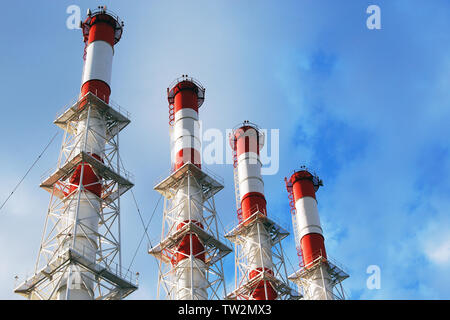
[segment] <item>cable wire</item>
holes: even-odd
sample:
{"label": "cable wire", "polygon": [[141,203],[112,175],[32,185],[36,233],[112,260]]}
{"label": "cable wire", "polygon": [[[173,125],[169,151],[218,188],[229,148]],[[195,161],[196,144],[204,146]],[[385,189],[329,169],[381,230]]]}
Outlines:
{"label": "cable wire", "polygon": [[[155,207],[147,225],[145,225],[136,199],[132,190],[131,189],[131,193],[138,213],[142,224],[144,228],[144,233],[139,244],[137,249],[136,250],[133,258],[128,269],[128,271],[131,267],[133,263],[145,235],[146,235],[149,243],[150,247],[153,247],[152,243],[147,231],[149,225],[152,220],[160,201],[162,198],[162,193],[160,196]],[[170,292],[165,282],[163,282],[165,289],[170,296]],[[159,263],[155,261],[157,265],[160,274],[162,274],[161,268]]]}
{"label": "cable wire", "polygon": [[[158,207],[159,203],[163,196],[161,194],[157,202],[150,218],[147,224],[148,225],[145,225],[140,209],[134,194],[133,190],[130,190],[132,195],[133,200],[137,210],[141,223],[144,228],[144,233],[142,236],[138,246],[135,252],[131,262],[128,268],[128,272],[129,271],[133,264],[142,243],[144,236],[147,236],[147,239],[149,243],[150,247],[153,247],[152,242],[149,235],[147,231],[150,224]],[[162,274],[162,272],[160,264],[156,261],[155,262],[157,265],[160,274]],[[166,283],[164,283],[164,287],[165,287],[167,293],[170,295],[170,291],[167,287]],[[119,160],[123,168],[123,165],[124,167],[123,161],[119,155]]]}
{"label": "cable wire", "polygon": [[27,176],[48,148],[52,143],[56,137],[60,132],[58,132],[60,131],[56,132],[49,142],[30,167],[25,174],[21,179],[16,185],[12,191],[0,207],[0,212],[2,209],[14,193]]}
{"label": "cable wire", "polygon": [[147,224],[145,225],[138,205],[136,199],[132,190],[130,190],[138,213],[142,224],[144,228],[144,232],[138,245],[131,262],[128,268],[128,272],[132,266],[145,236],[147,236],[148,241],[150,245],[151,246],[153,245],[152,244],[149,236],[147,231],[157,209],[160,201],[162,197],[162,195],[161,194],[157,202],[150,218]]}

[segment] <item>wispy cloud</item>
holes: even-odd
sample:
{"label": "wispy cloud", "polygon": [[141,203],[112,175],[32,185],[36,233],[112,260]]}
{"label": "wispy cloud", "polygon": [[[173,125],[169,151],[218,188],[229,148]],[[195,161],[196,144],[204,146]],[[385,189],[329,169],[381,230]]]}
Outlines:
{"label": "wispy cloud", "polygon": [[[298,123],[291,139],[292,145],[308,149],[306,156],[299,158],[317,168],[326,184],[318,194],[319,203],[330,255],[339,257],[350,270],[351,278],[345,282],[354,298],[448,298],[450,292],[442,286],[435,289],[434,282],[421,270],[433,270],[433,264],[443,264],[448,260],[448,220],[444,218],[441,207],[449,184],[447,180],[449,160],[447,156],[449,127],[444,123],[450,121],[448,95],[442,88],[443,78],[448,72],[448,46],[437,43],[445,36],[434,29],[449,24],[445,18],[435,19],[432,13],[439,9],[435,4],[426,6],[425,12],[413,10],[402,14],[395,6],[385,3],[382,7],[383,12],[387,12],[383,31],[370,33],[352,19],[345,21],[339,18],[356,6],[334,6],[335,18],[316,25],[315,37],[310,37],[310,42],[298,44],[297,50],[290,50],[284,63],[294,69],[282,80],[292,109],[296,107]],[[382,289],[371,291],[365,287],[366,269],[369,264],[379,265],[382,271]],[[405,24],[408,19],[417,21],[422,29],[418,34]],[[435,275],[448,284],[448,278],[435,269]],[[332,29],[338,36],[332,38],[326,31]]]}

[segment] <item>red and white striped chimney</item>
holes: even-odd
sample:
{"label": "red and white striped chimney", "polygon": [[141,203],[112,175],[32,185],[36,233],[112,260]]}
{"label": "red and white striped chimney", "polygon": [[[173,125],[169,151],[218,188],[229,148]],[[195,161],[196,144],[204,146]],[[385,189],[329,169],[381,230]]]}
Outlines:
{"label": "red and white striped chimney", "polygon": [[[266,201],[264,194],[264,184],[261,173],[260,151],[264,145],[263,136],[258,127],[247,122],[234,131],[230,141],[237,158],[237,166],[240,201],[241,199],[242,221],[242,225],[249,225],[252,221],[252,215],[258,211],[267,216]],[[273,266],[270,236],[264,228],[259,228],[256,224],[250,228],[247,235],[250,240],[243,245],[243,251],[251,270],[249,276],[250,280],[256,277],[262,272],[266,272],[273,275]],[[273,300],[277,298],[277,294],[269,281],[261,280],[254,289],[252,297],[256,300]]]}
{"label": "red and white striped chimney", "polygon": [[[173,127],[172,134],[172,146],[173,172],[189,162],[201,169],[201,142],[199,134],[200,128],[198,113],[199,108],[203,103],[205,90],[198,81],[184,75],[168,89],[168,98],[170,110],[170,123]],[[175,299],[179,300],[194,299],[204,300],[208,298],[207,291],[206,270],[204,246],[195,233],[188,233],[181,241],[177,248],[178,253],[172,263],[176,268],[175,280],[177,287]],[[175,206],[177,211],[175,224],[172,228],[173,231],[178,230],[190,221],[203,229],[202,188],[192,179],[185,179],[181,184],[175,197]]]}
{"label": "red and white striped chimney", "polygon": [[[105,7],[100,6],[99,10],[92,12],[88,9],[88,16],[82,24],[83,39],[85,43],[85,61],[82,76],[82,83],[81,87],[80,98],[84,97],[89,92],[90,92],[108,104],[111,92],[110,85],[111,79],[112,61],[114,49],[114,45],[119,42],[123,31],[123,24],[119,18],[106,11]],[[105,121],[95,108],[90,110],[89,119],[89,125],[87,122],[87,113],[84,114],[82,119],[78,122],[77,132],[84,132],[88,125],[90,129],[85,140],[81,138],[77,149],[85,151],[101,162],[105,146],[106,125]],[[101,185],[95,182],[100,180],[94,173],[90,166],[86,166],[83,175],[83,185],[89,185],[85,188],[100,197],[101,193]],[[71,179],[72,186],[70,192],[78,188],[82,164],[80,164]],[[79,108],[85,108],[83,101],[79,103]]]}
{"label": "red and white striped chimney", "polygon": [[[295,172],[288,181],[292,188],[293,197],[295,205],[295,221],[296,239],[301,242],[296,247],[300,247],[302,260],[299,265],[309,270],[314,266],[313,262],[317,261],[321,257],[326,261],[327,257],[324,242],[324,238],[319,216],[316,197],[315,193],[322,184],[318,177],[312,174],[307,169],[303,169]],[[333,299],[330,276],[323,264],[315,272],[310,279],[309,285],[305,299],[312,300],[320,300]]]}
{"label": "red and white striped chimney", "polygon": [[170,118],[169,122],[173,127],[172,137],[173,149],[172,148],[173,170],[175,171],[189,161],[201,169],[201,143],[199,135],[200,128],[198,112],[199,108],[203,103],[205,90],[199,82],[184,75],[181,78],[176,80],[174,85],[168,91],[168,98],[170,110]]}
{"label": "red and white striped chimney", "polygon": [[112,69],[112,63],[114,52],[114,45],[119,42],[122,35],[123,27],[123,23],[116,17],[109,13],[101,6],[101,10],[92,13],[88,10],[88,16],[82,24],[82,28],[85,45],[85,60],[82,78],[81,96],[84,96],[87,92],[91,92],[101,99],[108,103],[111,90],[110,86]]}
{"label": "red and white striped chimney", "polygon": [[[80,99],[90,92],[108,104],[111,91],[110,87],[113,51],[114,45],[120,40],[123,29],[123,24],[117,17],[106,11],[104,6],[93,12],[88,11],[88,18],[81,24],[85,46],[85,60],[82,79]],[[68,215],[67,224],[74,220],[81,221],[87,228],[75,228],[75,247],[93,261],[95,261],[98,242],[98,225],[102,191],[101,177],[96,174],[90,165],[84,162],[79,164],[70,179],[70,186],[65,200],[67,204],[66,214]],[[84,151],[101,162],[105,149],[106,121],[97,108],[93,107],[82,112],[77,125],[77,144],[74,150],[74,156]],[[58,291],[60,299],[68,298],[77,300],[92,299],[93,282],[88,277],[83,278],[79,270],[72,270],[72,274],[79,275],[74,277],[74,289],[70,290],[70,297],[67,297],[65,281],[61,281],[61,286]],[[77,107],[81,110],[89,105],[82,99]],[[68,247],[72,243],[63,243],[61,247]],[[78,196],[80,200],[78,204],[77,200]]]}

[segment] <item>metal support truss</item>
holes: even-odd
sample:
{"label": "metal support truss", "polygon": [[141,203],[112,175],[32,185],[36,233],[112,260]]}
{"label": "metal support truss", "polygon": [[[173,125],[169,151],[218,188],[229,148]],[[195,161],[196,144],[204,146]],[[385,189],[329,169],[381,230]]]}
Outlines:
{"label": "metal support truss", "polygon": [[[316,290],[319,283],[319,290],[323,290],[323,296],[325,299],[340,300],[345,300],[345,292],[341,282],[350,276],[338,265],[338,264],[328,257],[326,258],[319,254],[317,258],[307,265],[303,266],[293,274],[289,276],[290,280],[297,284],[299,289],[303,294],[305,298],[311,297],[313,294],[312,290]],[[325,281],[329,281],[330,283],[331,290],[327,288]],[[329,277],[329,279],[325,280],[325,276]]]}
{"label": "metal support truss", "polygon": [[[58,296],[58,290],[65,285],[67,289],[66,299],[70,299],[71,277],[81,277],[77,283],[85,285],[92,299],[122,299],[137,289],[137,280],[131,271],[122,270],[120,235],[120,196],[132,187],[131,175],[121,167],[119,155],[119,132],[130,122],[127,116],[90,93],[79,99],[54,121],[65,132],[56,169],[44,177],[41,187],[52,194],[49,205],[34,275],[18,286],[14,291],[30,299],[40,299],[47,300],[64,298]],[[91,185],[83,185],[83,173],[89,166],[99,178],[102,189],[101,198],[86,189]],[[93,229],[92,222],[79,217],[80,199],[84,199],[84,205],[95,211],[98,224]],[[92,151],[86,142],[89,136],[105,146],[99,160],[92,156]],[[94,113],[103,120],[106,126],[106,133],[95,132],[95,128],[91,124],[91,117]],[[81,166],[81,176],[79,185],[71,184],[70,179],[78,166]],[[83,130],[77,130],[77,125],[82,119],[86,124]],[[76,215],[69,215],[70,208],[76,208]]]}
{"label": "metal support truss", "polygon": [[[153,188],[165,197],[161,238],[161,242],[155,246],[149,249],[149,253],[159,260],[158,295],[160,299],[161,287],[163,287],[166,299],[177,299],[177,295],[180,295],[180,289],[177,285],[180,268],[187,264],[173,263],[178,255],[184,255],[188,261],[191,284],[193,281],[194,273],[198,274],[202,266],[198,266],[196,257],[205,254],[206,273],[203,279],[207,284],[208,299],[222,299],[226,294],[222,258],[232,251],[221,241],[219,233],[214,199],[214,195],[222,189],[224,186],[203,169],[203,170],[188,162]],[[204,251],[200,252],[195,255],[178,251],[179,244],[186,235],[196,236],[204,247]],[[190,217],[182,227],[179,226],[181,205],[203,211],[202,220],[193,222]],[[183,193],[182,186],[195,186],[200,194]],[[193,300],[202,299],[193,292],[182,292],[181,295]],[[184,200],[180,201],[180,195]]]}
{"label": "metal support truss", "polygon": [[[235,300],[252,300],[254,291],[260,281],[265,280],[269,282],[277,293],[279,300],[296,300],[302,297],[294,290],[290,287],[284,260],[284,253],[280,242],[290,234],[290,233],[270,219],[256,207],[251,215],[232,230],[226,236],[235,246],[235,290],[228,295],[226,299]],[[254,238],[247,236],[251,233],[254,233],[256,229],[258,242],[253,244],[258,247],[259,254],[270,254],[272,261],[271,272],[266,271],[269,266],[261,266],[260,270],[254,270],[250,265],[252,261],[248,261],[248,253],[244,252],[243,246],[250,242],[254,242]],[[258,274],[250,279],[250,272],[258,272]],[[266,252],[262,247],[271,247],[270,253]],[[267,237],[261,237],[262,233],[270,235]],[[261,242],[262,239],[267,239],[268,243]]]}

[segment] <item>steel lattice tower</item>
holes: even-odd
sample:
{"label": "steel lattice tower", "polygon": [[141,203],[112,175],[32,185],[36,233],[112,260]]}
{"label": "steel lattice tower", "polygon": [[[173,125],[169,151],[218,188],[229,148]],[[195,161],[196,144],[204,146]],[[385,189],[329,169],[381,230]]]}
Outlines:
{"label": "steel lattice tower", "polygon": [[300,269],[293,274],[289,276],[289,279],[298,284],[299,291],[303,292],[305,300],[326,300],[345,299],[345,294],[341,282],[350,276],[335,262],[328,256],[325,249],[324,238],[317,207],[316,192],[323,183],[316,175],[311,173],[306,167],[302,166],[301,170],[294,172],[289,179],[285,178],[286,185],[290,202],[293,225],[296,242],[297,252],[300,262]]}
{"label": "steel lattice tower", "polygon": [[80,96],[53,122],[65,132],[57,166],[44,180],[40,186],[51,194],[47,215],[34,275],[18,286],[14,291],[30,299],[54,300],[122,299],[138,288],[134,274],[122,270],[120,223],[120,196],[133,186],[130,174],[122,168],[119,156],[119,132],[130,123],[129,115],[120,108],[109,101],[111,71],[114,46],[121,38],[123,25],[119,18],[104,7],[99,7],[94,12],[89,11],[86,20],[81,24],[85,45],[84,66]]}
{"label": "steel lattice tower", "polygon": [[235,244],[235,290],[228,295],[227,299],[254,300],[299,299],[298,293],[291,289],[288,280],[281,241],[288,236],[288,232],[267,216],[266,201],[264,194],[264,184],[261,174],[261,163],[259,155],[264,143],[264,136],[261,130],[255,125],[247,121],[235,128],[230,136],[230,144],[233,151],[235,191],[238,220],[238,225],[225,236]]}
{"label": "steel lattice tower", "polygon": [[192,78],[184,75],[168,87],[169,115],[169,120],[171,131],[173,167],[170,175],[153,188],[165,197],[161,238],[161,242],[149,250],[150,254],[156,257],[159,261],[158,294],[159,299],[161,287],[165,290],[165,298],[175,300],[192,300],[223,299],[226,293],[223,268],[221,259],[231,251],[220,239],[217,222],[214,195],[223,188],[223,180],[201,166],[201,144],[199,130],[198,110],[204,100],[205,90],[201,84]]}

